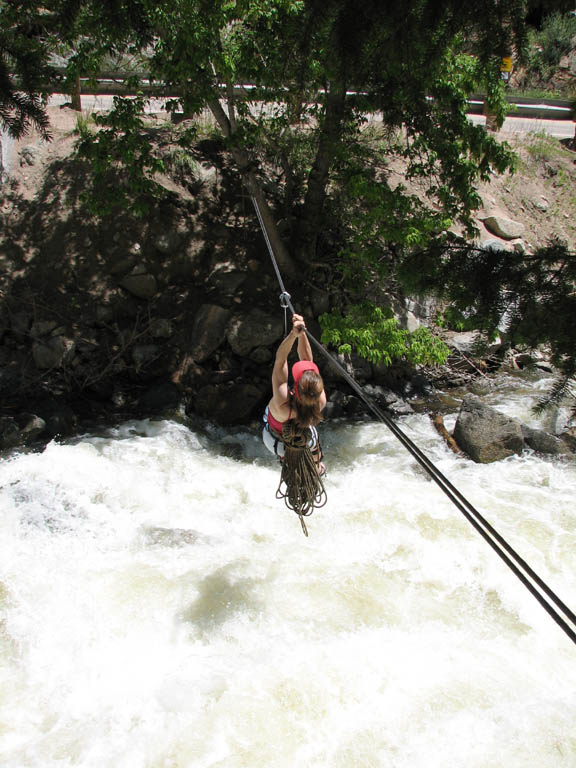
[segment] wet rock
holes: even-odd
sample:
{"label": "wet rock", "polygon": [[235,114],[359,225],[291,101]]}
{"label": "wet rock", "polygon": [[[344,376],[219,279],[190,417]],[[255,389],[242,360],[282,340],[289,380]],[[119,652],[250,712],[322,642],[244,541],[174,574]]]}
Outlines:
{"label": "wet rock", "polygon": [[194,412],[198,415],[223,424],[239,423],[248,417],[258,405],[263,405],[266,394],[263,390],[251,383],[235,382],[218,386],[211,384],[200,389],[193,405]]}
{"label": "wet rock", "polygon": [[530,352],[524,352],[513,355],[513,362],[516,367],[521,369],[528,368],[535,368],[551,374],[554,370],[552,365],[545,355],[539,350],[534,350]]}
{"label": "wet rock", "polygon": [[491,463],[515,454],[521,454],[524,447],[524,437],[520,424],[491,407],[485,405],[477,398],[473,396],[467,396],[462,403],[454,431],[453,436],[460,448],[474,461],[478,463]]}
{"label": "wet rock", "polygon": [[567,454],[572,452],[566,443],[562,439],[542,430],[532,428],[525,425],[521,425],[522,431],[526,445],[538,453],[557,455],[562,454]]}
{"label": "wet rock", "polygon": [[180,391],[176,385],[169,382],[161,382],[150,387],[139,399],[138,403],[140,408],[148,413],[158,414],[176,409],[180,406],[182,395]]}
{"label": "wet rock", "polygon": [[189,529],[171,528],[155,527],[152,526],[143,528],[143,533],[147,546],[154,546],[175,548],[188,546],[204,539],[204,537],[196,531]]}
{"label": "wet rock", "polygon": [[342,417],[344,415],[351,396],[344,393],[338,390],[335,390],[331,392],[324,411],[325,417],[331,419]]}
{"label": "wet rock", "polygon": [[6,416],[0,417],[0,450],[9,450],[21,446],[30,444],[40,436],[45,429],[46,425],[43,419],[34,414],[22,413],[15,417]]}
{"label": "wet rock", "polygon": [[66,437],[74,434],[77,427],[77,417],[73,409],[64,400],[57,398],[47,398],[37,404],[36,408],[45,423],[45,433],[48,438],[52,439],[58,437]]}
{"label": "wet rock", "polygon": [[363,392],[378,405],[385,408],[402,400],[398,395],[389,389],[377,384],[366,384],[363,388]]}

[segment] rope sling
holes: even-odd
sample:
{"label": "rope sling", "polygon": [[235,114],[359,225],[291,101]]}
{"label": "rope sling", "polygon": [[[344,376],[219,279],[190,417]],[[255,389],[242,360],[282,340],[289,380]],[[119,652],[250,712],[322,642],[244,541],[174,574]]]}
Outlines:
{"label": "rope sling", "polygon": [[[483,516],[452,484],[433,463],[413,442],[392,419],[375,404],[337,360],[306,330],[307,337],[311,343],[332,365],[358,395],[377,419],[386,425],[389,429],[483,538],[576,646],[576,615],[556,594]],[[282,292],[280,296],[281,306],[287,306],[294,315],[290,294],[286,292],[271,244],[256,199],[251,197]]]}
{"label": "rope sling", "polygon": [[[280,482],[276,494],[277,499],[283,498],[287,507],[298,514],[304,535],[308,537],[308,531],[303,517],[311,515],[314,509],[326,505],[327,497],[324,485],[317,469],[317,465],[310,447],[311,433],[310,429],[300,427],[292,421],[284,422],[282,433],[282,437],[284,445],[284,457],[282,465]],[[285,490],[281,489],[284,484]]]}

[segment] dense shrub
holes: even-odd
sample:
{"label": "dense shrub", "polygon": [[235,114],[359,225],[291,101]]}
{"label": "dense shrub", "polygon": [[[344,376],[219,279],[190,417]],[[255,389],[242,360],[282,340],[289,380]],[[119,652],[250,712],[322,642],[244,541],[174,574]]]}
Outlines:
{"label": "dense shrub", "polygon": [[540,75],[544,79],[548,79],[557,67],[562,57],[572,50],[576,36],[576,16],[555,12],[545,19],[540,30],[533,33],[531,39],[531,52],[529,58],[528,68],[530,72]]}

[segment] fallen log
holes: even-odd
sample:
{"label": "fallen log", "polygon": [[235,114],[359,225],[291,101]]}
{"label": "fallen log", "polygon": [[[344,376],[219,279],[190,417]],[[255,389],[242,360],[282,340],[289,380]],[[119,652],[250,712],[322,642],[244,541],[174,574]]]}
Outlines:
{"label": "fallen log", "polygon": [[447,444],[454,453],[462,453],[462,452],[455,440],[446,428],[443,421],[443,417],[441,413],[435,412],[437,413],[431,413],[430,416],[437,431],[444,439]]}

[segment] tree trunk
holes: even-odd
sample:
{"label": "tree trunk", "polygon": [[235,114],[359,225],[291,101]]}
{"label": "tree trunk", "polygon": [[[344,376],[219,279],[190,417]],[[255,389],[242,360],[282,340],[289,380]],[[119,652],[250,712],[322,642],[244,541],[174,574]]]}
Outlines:
{"label": "tree trunk", "polygon": [[71,89],[71,108],[76,111],[82,111],[81,99],[81,95],[80,78],[76,77],[72,84]]}
{"label": "tree trunk", "polygon": [[335,149],[339,144],[342,132],[343,119],[345,114],[346,84],[343,80],[332,85],[326,96],[325,109],[316,156],[308,178],[307,190],[304,202],[303,212],[296,233],[296,239],[298,259],[307,262],[313,261],[316,255],[318,236],[322,229],[323,214],[329,175],[335,153]]}
{"label": "tree trunk", "polygon": [[[295,265],[282,239],[274,217],[264,194],[260,183],[255,172],[256,163],[252,155],[245,149],[238,147],[232,147],[231,153],[249,193],[256,201],[273,251],[281,273],[285,274],[290,277],[296,277],[296,270]],[[233,133],[232,123],[219,100],[215,99],[207,104],[226,137],[231,137]],[[234,106],[229,104],[229,112]]]}

